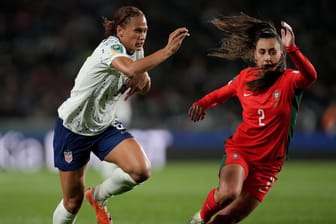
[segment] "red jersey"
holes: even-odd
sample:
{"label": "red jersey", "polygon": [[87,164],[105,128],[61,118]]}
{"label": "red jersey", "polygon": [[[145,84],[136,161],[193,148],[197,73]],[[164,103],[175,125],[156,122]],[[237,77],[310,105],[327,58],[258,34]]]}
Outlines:
{"label": "red jersey", "polygon": [[300,52],[296,45],[286,48],[288,53],[298,70],[286,69],[276,82],[264,92],[260,93],[249,91],[246,82],[257,78],[259,71],[251,68],[247,68],[243,70],[232,80],[226,85],[211,92],[195,103],[206,109],[213,107],[225,102],[232,97],[237,97],[242,105],[242,123],[239,124],[234,134],[226,140],[225,147],[226,150],[235,150],[247,160],[253,164],[260,164],[274,166],[280,168],[285,159],[288,145],[292,136],[297,113],[303,90],[309,86],[316,80],[317,76],[316,72],[313,66],[304,55]]}

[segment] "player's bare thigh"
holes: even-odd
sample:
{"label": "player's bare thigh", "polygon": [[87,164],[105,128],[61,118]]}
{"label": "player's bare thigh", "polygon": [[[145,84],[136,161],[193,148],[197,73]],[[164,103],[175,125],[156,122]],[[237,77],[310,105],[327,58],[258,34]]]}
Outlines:
{"label": "player's bare thigh", "polygon": [[225,205],[229,203],[240,195],[243,186],[244,178],[244,171],[243,167],[239,164],[228,164],[223,167],[220,172],[219,185],[218,190],[215,195],[215,201],[218,203]]}
{"label": "player's bare thigh", "polygon": [[104,159],[105,161],[114,163],[118,165],[122,169],[126,172],[137,182],[141,182],[145,180],[150,176],[151,172],[151,167],[150,162],[144,151],[139,143],[133,138],[127,138],[121,142],[111,151],[108,154]]}

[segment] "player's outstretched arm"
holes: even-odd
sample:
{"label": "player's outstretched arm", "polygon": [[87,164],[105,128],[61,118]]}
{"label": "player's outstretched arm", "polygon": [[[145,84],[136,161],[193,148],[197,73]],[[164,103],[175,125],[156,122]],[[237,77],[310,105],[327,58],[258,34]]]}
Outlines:
{"label": "player's outstretched arm", "polygon": [[175,30],[169,35],[168,42],[165,47],[145,57],[138,60],[134,61],[129,58],[125,57],[119,57],[112,61],[112,65],[117,69],[127,76],[131,77],[137,74],[142,74],[150,70],[164,61],[177,52],[181,45],[183,41],[189,34],[188,30],[184,27]]}
{"label": "player's outstretched arm", "polygon": [[143,92],[148,87],[150,87],[150,83],[149,83],[145,74],[151,69],[158,65],[167,59],[171,56],[176,53],[181,46],[183,41],[186,37],[190,35],[186,27],[181,27],[172,32],[169,36],[168,41],[165,47],[145,57],[138,60],[134,61],[127,57],[119,57],[113,60],[112,63],[113,67],[120,71],[124,74],[130,78],[127,87],[131,89],[129,93],[127,98],[132,95],[136,92],[140,90]]}
{"label": "player's outstretched arm", "polygon": [[134,62],[134,66],[131,69],[133,73],[134,74],[135,74],[148,71],[161,63],[176,53],[182,44],[183,40],[188,36],[190,35],[188,30],[184,27],[180,28],[179,28],[172,32],[169,36],[168,41],[165,47],[145,57]]}

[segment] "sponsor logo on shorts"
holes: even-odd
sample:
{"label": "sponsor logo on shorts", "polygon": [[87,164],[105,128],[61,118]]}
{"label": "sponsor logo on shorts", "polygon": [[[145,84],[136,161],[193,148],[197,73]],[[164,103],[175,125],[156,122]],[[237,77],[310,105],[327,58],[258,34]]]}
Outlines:
{"label": "sponsor logo on shorts", "polygon": [[121,121],[120,123],[120,121],[116,119],[112,121],[111,125],[115,128],[120,131],[126,131],[125,127],[123,125]]}

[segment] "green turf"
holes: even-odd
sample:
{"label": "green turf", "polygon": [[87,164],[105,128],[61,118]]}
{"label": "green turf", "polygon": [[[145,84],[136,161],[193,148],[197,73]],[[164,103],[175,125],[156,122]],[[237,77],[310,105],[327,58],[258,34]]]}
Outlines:
{"label": "green turf", "polygon": [[[108,206],[112,214],[115,224],[173,224],[184,223],[201,205],[209,189],[217,184],[217,176],[218,162],[169,162],[166,168],[160,171],[154,171],[152,176],[149,180],[132,191],[126,194],[115,197],[110,200]],[[246,219],[241,223],[250,224],[270,224],[295,224],[327,224],[336,223],[336,197],[334,193],[336,188],[336,161],[310,162],[292,162],[287,162],[276,183],[262,204]],[[60,190],[57,173],[49,172],[28,173],[0,171],[0,224],[42,224],[51,223],[52,215],[54,208],[60,199]],[[95,217],[88,204],[84,202],[76,223],[81,224],[96,224]],[[97,184],[101,179],[98,173],[90,170],[87,176],[87,185]]]}

